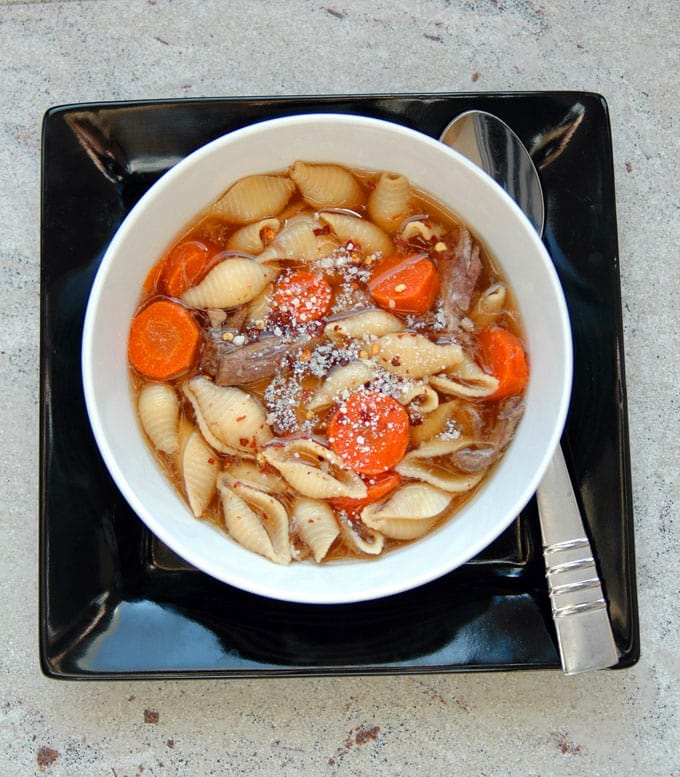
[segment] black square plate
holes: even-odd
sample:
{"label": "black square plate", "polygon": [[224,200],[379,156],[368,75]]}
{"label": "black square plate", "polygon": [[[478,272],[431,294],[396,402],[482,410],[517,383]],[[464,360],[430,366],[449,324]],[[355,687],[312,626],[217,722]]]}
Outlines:
{"label": "black square plate", "polygon": [[399,95],[216,99],[75,105],[51,109],[44,118],[42,173],[40,525],[40,658],[44,674],[57,678],[202,677],[409,673],[560,667],[547,593],[534,503],[479,557],[440,580],[401,595],[361,604],[325,606],[289,604],[254,596],[220,583],[187,565],[152,536],[119,494],[101,460],[88,423],[81,386],[80,347],[83,317],[92,281],[109,240],[138,198],[174,163],[209,140],[250,123],[283,115],[310,112],[356,113],[391,120],[437,137],[451,118],[469,107],[489,110],[507,121],[532,150],[541,172],[548,212],[544,241],[557,266],[568,299],[575,342],[575,381],[564,447],[605,583],[621,667],[633,664],[639,657],[639,643],[613,168],[608,112],[603,97],[590,93],[540,92],[532,93]]}

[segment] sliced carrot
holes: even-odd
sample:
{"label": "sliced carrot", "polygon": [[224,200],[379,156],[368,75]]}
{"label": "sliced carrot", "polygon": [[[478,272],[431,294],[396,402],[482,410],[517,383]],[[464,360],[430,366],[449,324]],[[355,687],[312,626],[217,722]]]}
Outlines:
{"label": "sliced carrot", "polygon": [[173,297],[180,297],[186,290],[200,281],[214,264],[214,259],[221,250],[218,246],[206,240],[192,240],[180,242],[173,247],[164,261],[158,282],[159,291]]}
{"label": "sliced carrot", "polygon": [[322,318],[329,310],[332,299],[332,289],[328,282],[319,274],[306,271],[297,271],[281,276],[277,281],[273,301],[275,307],[283,317],[297,323],[304,323]]}
{"label": "sliced carrot", "polygon": [[396,255],[377,265],[368,284],[369,291],[373,299],[380,307],[393,312],[421,314],[427,312],[432,306],[438,294],[440,285],[439,275],[435,266],[427,257],[421,254],[410,254],[402,256]]}
{"label": "sliced carrot", "polygon": [[189,310],[180,304],[167,299],[160,299],[143,308],[133,319],[128,344],[128,358],[131,365],[136,371],[152,379],[164,380],[176,377],[190,369],[196,363],[200,342],[200,329]]}
{"label": "sliced carrot", "polygon": [[363,475],[375,476],[393,468],[403,457],[408,447],[410,425],[408,415],[403,406],[394,399],[379,392],[367,390],[358,390],[340,405],[331,418],[328,426],[327,437],[331,448],[350,468]]}
{"label": "sliced carrot", "polygon": [[374,477],[364,478],[367,489],[367,495],[362,498],[336,497],[328,500],[332,507],[352,513],[359,511],[365,506],[384,498],[397,488],[401,481],[400,475],[393,471],[389,470]]}
{"label": "sliced carrot", "polygon": [[499,382],[498,389],[488,398],[493,399],[499,399],[523,392],[527,385],[529,374],[527,360],[522,344],[517,336],[505,328],[498,326],[491,326],[481,331],[477,336],[480,357],[482,364]]}

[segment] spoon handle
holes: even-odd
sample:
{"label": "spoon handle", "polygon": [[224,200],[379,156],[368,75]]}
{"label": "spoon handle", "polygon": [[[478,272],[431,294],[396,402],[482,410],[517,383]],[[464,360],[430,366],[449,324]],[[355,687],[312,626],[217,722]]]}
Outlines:
{"label": "spoon handle", "polygon": [[618,655],[608,614],[607,606],[590,543],[585,530],[561,447],[559,445],[537,491],[537,498],[543,541],[543,549],[547,578],[563,671],[569,675],[612,666],[618,662]]}

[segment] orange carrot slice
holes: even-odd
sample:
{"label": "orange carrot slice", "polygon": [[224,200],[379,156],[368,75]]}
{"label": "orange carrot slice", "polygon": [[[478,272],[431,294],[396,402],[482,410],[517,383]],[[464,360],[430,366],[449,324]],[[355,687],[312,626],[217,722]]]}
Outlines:
{"label": "orange carrot slice", "polygon": [[368,284],[370,294],[375,302],[384,309],[398,313],[409,314],[423,314],[431,308],[439,292],[440,284],[439,274],[433,263],[423,254],[411,254],[403,256],[396,255],[378,264]]}
{"label": "orange carrot slice", "polygon": [[354,393],[337,408],[328,425],[327,436],[331,449],[351,468],[360,474],[372,476],[378,475],[394,467],[403,457],[408,447],[410,423],[406,410],[394,399],[377,391],[361,390]]}
{"label": "orange carrot slice", "polygon": [[214,257],[222,251],[218,246],[207,241],[190,240],[192,241],[181,241],[173,247],[164,261],[158,282],[159,291],[172,297],[180,297],[187,289],[201,281],[208,271],[214,264]]}
{"label": "orange carrot slice", "polygon": [[363,507],[384,498],[397,488],[401,481],[400,477],[395,471],[388,470],[388,471],[370,478],[364,478],[367,489],[367,493],[366,497],[360,498],[338,497],[329,499],[332,507],[352,513],[360,511]]}
{"label": "orange carrot slice", "polygon": [[493,399],[500,399],[523,392],[528,382],[529,372],[525,353],[519,338],[507,329],[495,325],[482,330],[477,336],[480,357],[482,364],[499,382],[498,389],[488,398]]}
{"label": "orange carrot slice", "polygon": [[283,317],[295,323],[304,323],[322,318],[329,310],[332,298],[332,290],[330,285],[321,275],[307,271],[298,271],[282,276],[277,280],[273,301],[275,307],[281,313]]}
{"label": "orange carrot slice", "polygon": [[189,310],[180,304],[166,299],[162,299],[151,303],[136,314],[132,322],[128,344],[128,358],[131,365],[136,371],[151,379],[164,380],[173,378],[189,370],[195,363],[198,355],[200,342],[200,329]]}

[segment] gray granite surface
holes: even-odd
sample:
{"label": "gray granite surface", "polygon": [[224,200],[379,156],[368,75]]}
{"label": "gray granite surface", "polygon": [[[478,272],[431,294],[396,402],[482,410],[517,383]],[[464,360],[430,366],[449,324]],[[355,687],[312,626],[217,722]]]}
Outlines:
{"label": "gray granite surface", "polygon": [[[261,0],[89,0],[65,2],[0,2],[0,295],[0,391],[5,398],[0,426],[1,530],[0,774],[117,777],[156,775],[625,775],[676,777],[680,776],[679,503],[679,432],[677,302],[680,297],[678,265],[678,84],[680,27],[676,1],[484,0],[290,0],[278,3]],[[559,671],[355,678],[69,683],[46,679],[39,670],[37,642],[39,241],[40,130],[43,113],[49,106],[86,101],[209,96],[500,90],[581,89],[603,93],[612,114],[643,657],[633,668],[565,678]]]}

